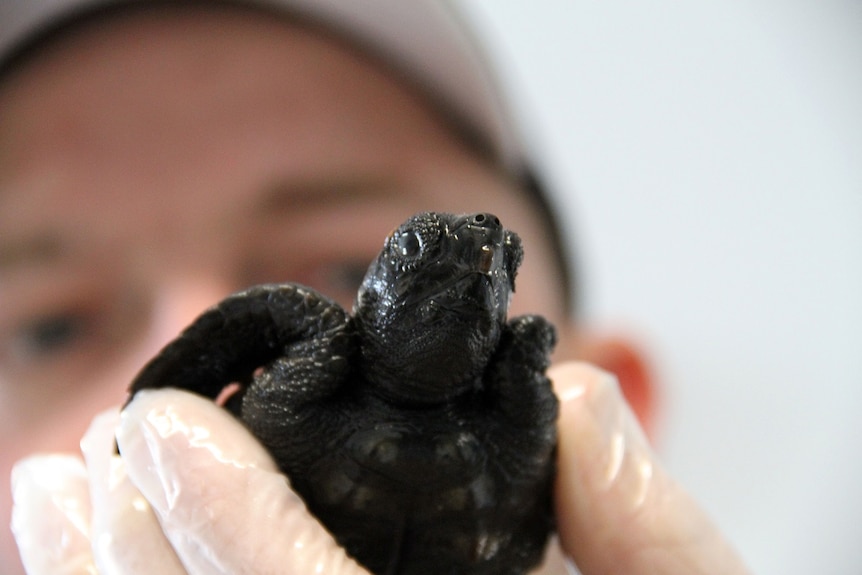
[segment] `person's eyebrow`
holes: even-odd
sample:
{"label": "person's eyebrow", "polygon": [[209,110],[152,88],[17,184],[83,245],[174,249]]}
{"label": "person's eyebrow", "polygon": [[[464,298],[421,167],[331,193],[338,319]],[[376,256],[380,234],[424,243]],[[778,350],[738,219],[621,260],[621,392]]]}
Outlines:
{"label": "person's eyebrow", "polygon": [[61,257],[64,251],[62,243],[57,235],[51,232],[20,240],[14,240],[8,243],[0,244],[0,272],[5,273],[12,269],[26,265],[35,265],[55,261]]}
{"label": "person's eyebrow", "polygon": [[381,178],[367,178],[338,178],[319,180],[281,181],[269,185],[256,204],[256,213],[263,215],[288,211],[309,212],[330,207],[361,203],[371,200],[386,201],[401,195],[401,190],[395,182]]}

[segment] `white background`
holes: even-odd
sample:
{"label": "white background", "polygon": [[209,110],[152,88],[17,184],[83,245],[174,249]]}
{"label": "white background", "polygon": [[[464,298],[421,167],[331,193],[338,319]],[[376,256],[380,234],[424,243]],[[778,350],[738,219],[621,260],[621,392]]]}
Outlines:
{"label": "white background", "polygon": [[649,346],[663,385],[663,421],[657,442],[664,460],[710,512],[758,574],[862,574],[862,144],[862,3],[855,0],[701,0],[689,3],[464,0],[492,46],[504,80],[520,88],[517,97],[528,109],[567,213],[574,221],[585,277],[587,315],[593,323],[627,330]]}

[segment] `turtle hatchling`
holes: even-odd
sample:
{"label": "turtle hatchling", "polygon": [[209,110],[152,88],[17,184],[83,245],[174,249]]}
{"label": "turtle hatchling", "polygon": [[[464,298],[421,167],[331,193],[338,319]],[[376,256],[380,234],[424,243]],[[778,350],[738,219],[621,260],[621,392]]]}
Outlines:
{"label": "turtle hatchling", "polygon": [[353,558],[377,575],[521,575],[539,564],[554,523],[551,504],[558,404],[545,373],[555,341],[554,327],[537,314],[506,319],[523,251],[519,235],[502,227],[498,218],[488,213],[461,215],[427,212],[412,216],[386,238],[381,252],[370,265],[350,314],[334,301],[312,289],[293,283],[259,285],[235,294],[206,311],[144,367],[130,387],[130,397],[145,388],[177,387],[216,399],[230,384],[240,384],[224,405],[262,442],[308,507]]}

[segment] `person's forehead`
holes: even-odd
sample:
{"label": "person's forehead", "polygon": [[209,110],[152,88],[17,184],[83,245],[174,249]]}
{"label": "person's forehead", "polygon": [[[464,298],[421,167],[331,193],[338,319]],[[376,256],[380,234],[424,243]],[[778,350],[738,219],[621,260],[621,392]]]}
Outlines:
{"label": "person's forehead", "polygon": [[[117,130],[126,128],[123,122],[148,121],[144,114],[162,111],[163,121],[181,125],[192,119],[186,108],[197,99],[221,99],[224,110],[220,122],[240,121],[243,115],[235,106],[240,99],[249,107],[309,106],[315,92],[325,88],[341,91],[340,97],[325,100],[333,115],[342,113],[341,107],[365,105],[369,113],[367,121],[374,122],[379,113],[374,98],[382,97],[367,87],[371,85],[398,84],[405,97],[421,103],[435,120],[483,156],[488,150],[422,91],[384,63],[320,27],[274,17],[270,14],[233,6],[206,7],[170,5],[113,11],[109,15],[80,21],[35,52],[29,63],[16,70],[19,74],[37,67],[40,88],[28,94],[28,107],[42,106],[44,112],[63,122],[78,122],[69,129],[82,134],[114,113],[126,117],[114,119]],[[0,84],[0,92],[15,89],[15,74]],[[15,114],[8,109],[3,121],[15,123]],[[259,111],[250,108],[246,114],[253,115]],[[172,112],[184,115],[172,118]]]}
{"label": "person's forehead", "polygon": [[[56,43],[21,73],[21,94],[8,94],[0,118],[11,129],[6,133],[16,140],[5,169],[0,159],[0,177],[23,203],[21,216],[26,219],[34,198],[44,197],[39,214],[51,213],[51,205],[64,213],[70,208],[57,205],[55,190],[86,190],[86,204],[97,206],[123,199],[123,205],[144,217],[155,189],[182,189],[186,197],[196,196],[205,210],[220,184],[231,189],[229,178],[237,177],[235,190],[257,191],[249,183],[267,185],[271,182],[251,180],[268,171],[284,170],[285,179],[271,181],[292,190],[314,187],[316,196],[372,183],[377,187],[399,185],[391,180],[401,169],[434,157],[434,150],[444,150],[452,135],[421,99],[378,66],[322,34],[250,13],[169,14],[149,11],[83,27]],[[194,181],[179,185],[169,179],[171,173],[195,174]],[[244,173],[224,169],[242,164]],[[54,218],[67,226],[71,218]],[[237,155],[255,156],[251,162]],[[188,169],[196,163],[206,169]],[[417,147],[415,135],[424,138]],[[373,181],[381,175],[390,181]],[[11,217],[14,209],[2,210]]]}
{"label": "person's forehead", "polygon": [[[186,75],[173,78],[198,83],[201,88],[212,88],[220,78],[217,74],[239,64],[247,78],[260,82],[268,77],[281,78],[276,72],[283,64],[310,69],[323,65],[331,66],[334,60],[320,57],[324,52],[348,54],[369,64],[363,74],[374,68],[389,69],[328,30],[291,19],[273,17],[268,13],[230,5],[145,4],[139,7],[129,7],[76,20],[36,46],[11,69],[13,86],[16,72],[27,71],[35,64],[45,73],[55,76],[69,93],[85,89],[93,82],[86,74],[93,70],[112,72],[118,83],[117,89],[134,71],[144,76],[145,67],[155,68],[164,75],[173,72]],[[8,85],[10,80],[3,76],[0,86]],[[311,45],[318,55],[308,53]],[[187,58],[196,58],[191,64]]]}
{"label": "person's forehead", "polygon": [[353,51],[360,51],[372,56],[410,83],[417,86],[439,107],[456,119],[461,129],[467,130],[478,143],[487,148],[498,162],[514,173],[521,172],[525,158],[514,116],[508,110],[481,46],[463,14],[456,9],[454,3],[436,0],[414,0],[406,4],[400,0],[246,0],[223,0],[179,2],[107,0],[29,0],[25,3],[0,3],[0,76],[39,50],[48,41],[85,23],[132,10],[203,10],[230,9],[259,12],[273,19],[298,21],[314,27],[347,43]]}
{"label": "person's forehead", "polygon": [[[194,83],[199,82],[202,91],[212,93],[217,77],[214,72],[225,72],[228,57],[220,58],[224,51],[233,49],[236,40],[242,38],[246,46],[255,46],[258,50],[244,58],[233,58],[232,75],[223,75],[221,87],[226,94],[236,95],[252,84],[258,86],[257,100],[249,98],[247,106],[258,108],[260,98],[270,95],[277,99],[278,90],[260,85],[261,80],[284,81],[287,60],[292,54],[291,65],[304,67],[320,76],[321,69],[331,69],[334,60],[323,61],[319,50],[317,56],[294,52],[282,45],[280,50],[259,50],[268,43],[283,42],[289,36],[312,38],[320,45],[338,46],[328,54],[347,53],[366,62],[361,78],[366,82],[375,76],[385,76],[388,81],[397,80],[405,90],[420,94],[412,84],[403,82],[403,76],[391,74],[391,69],[325,30],[279,18],[272,18],[272,14],[236,8],[161,6],[144,11],[125,9],[111,14],[110,21],[103,17],[78,22],[66,37],[36,54],[43,63],[46,57],[68,62],[73,44],[78,61],[62,70],[50,70],[55,80],[65,74],[64,89],[53,89],[48,84],[39,94],[40,98],[62,100],[44,108],[62,114],[73,101],[76,89],[92,96],[90,66],[138,71],[138,79],[150,77],[169,83],[172,90],[160,90],[150,101],[155,103],[172,93],[185,100],[194,90]],[[99,117],[122,108],[129,98],[148,99],[147,91],[133,89],[123,74],[117,74],[112,89],[100,89],[103,100],[90,112]],[[175,56],[182,52],[187,56],[197,54],[199,66],[190,73]],[[437,128],[460,134],[435,107]],[[340,82],[346,99],[354,98],[355,92],[333,73],[332,82]],[[289,82],[293,90],[303,85],[303,77],[294,70]],[[353,134],[356,147],[363,145],[360,125]],[[175,127],[184,120],[164,117],[165,121]],[[374,114],[380,115],[380,108],[366,115],[366,121],[374,121]],[[276,106],[291,106],[291,101],[270,102]],[[73,113],[80,121],[85,115],[80,108]],[[191,85],[191,90],[174,90],[182,84]],[[123,121],[135,121],[134,117],[128,116],[117,124],[121,130]],[[148,74],[147,66],[155,67],[152,74]],[[186,18],[178,17],[178,12],[186,12]],[[431,109],[428,99],[419,98]],[[332,108],[331,113],[337,115],[339,110]],[[0,92],[5,88],[0,81]]]}

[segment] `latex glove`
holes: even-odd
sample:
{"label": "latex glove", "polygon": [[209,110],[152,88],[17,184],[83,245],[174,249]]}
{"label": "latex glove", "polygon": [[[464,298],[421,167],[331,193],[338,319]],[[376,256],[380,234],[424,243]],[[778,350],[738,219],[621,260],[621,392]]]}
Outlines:
{"label": "latex glove", "polygon": [[[367,573],[350,560],[305,508],[262,447],[233,417],[210,401],[182,391],[165,389],[140,391],[121,415],[114,409],[96,417],[81,443],[84,460],[72,455],[33,456],[18,463],[13,472],[13,527],[25,567],[30,574],[81,573],[121,574],[300,573],[347,575]],[[542,575],[568,573],[558,548],[541,571]],[[113,453],[115,433],[123,458]]]}
{"label": "latex glove", "polygon": [[657,460],[635,418],[622,396],[614,377],[587,364],[569,363],[552,368],[548,374],[560,399],[559,450],[555,503],[560,541],[567,554],[573,558],[584,575],[615,574],[639,575],[643,574],[688,575],[708,574],[739,575],[749,573],[735,552],[702,510],[666,472]]}
{"label": "latex glove", "polygon": [[[15,468],[13,526],[29,573],[89,572],[118,573],[365,573],[350,561],[292,493],[262,448],[235,420],[210,402],[176,390],[141,391],[123,413],[117,435],[125,460],[110,455],[113,423],[108,415],[97,419],[82,444],[88,464],[69,465],[69,459],[29,459]],[[585,575],[613,574],[743,574],[746,569],[703,513],[660,468],[611,376],[583,364],[567,364],[549,372],[561,399],[560,439],[556,505],[561,545]],[[573,573],[554,544],[541,574]],[[93,523],[85,525],[90,503],[85,500],[89,472]],[[57,471],[44,483],[47,464],[71,470],[62,475]],[[152,510],[140,496],[135,485],[152,506]]]}
{"label": "latex glove", "polygon": [[[25,567],[30,574],[84,573],[119,574],[260,574],[309,573],[335,575],[366,575],[309,513],[265,450],[231,415],[208,400],[177,390],[140,391],[121,414],[116,410],[97,416],[81,443],[85,462],[70,456],[35,456],[18,463],[13,471],[13,528]],[[123,457],[114,454],[114,432]]]}

